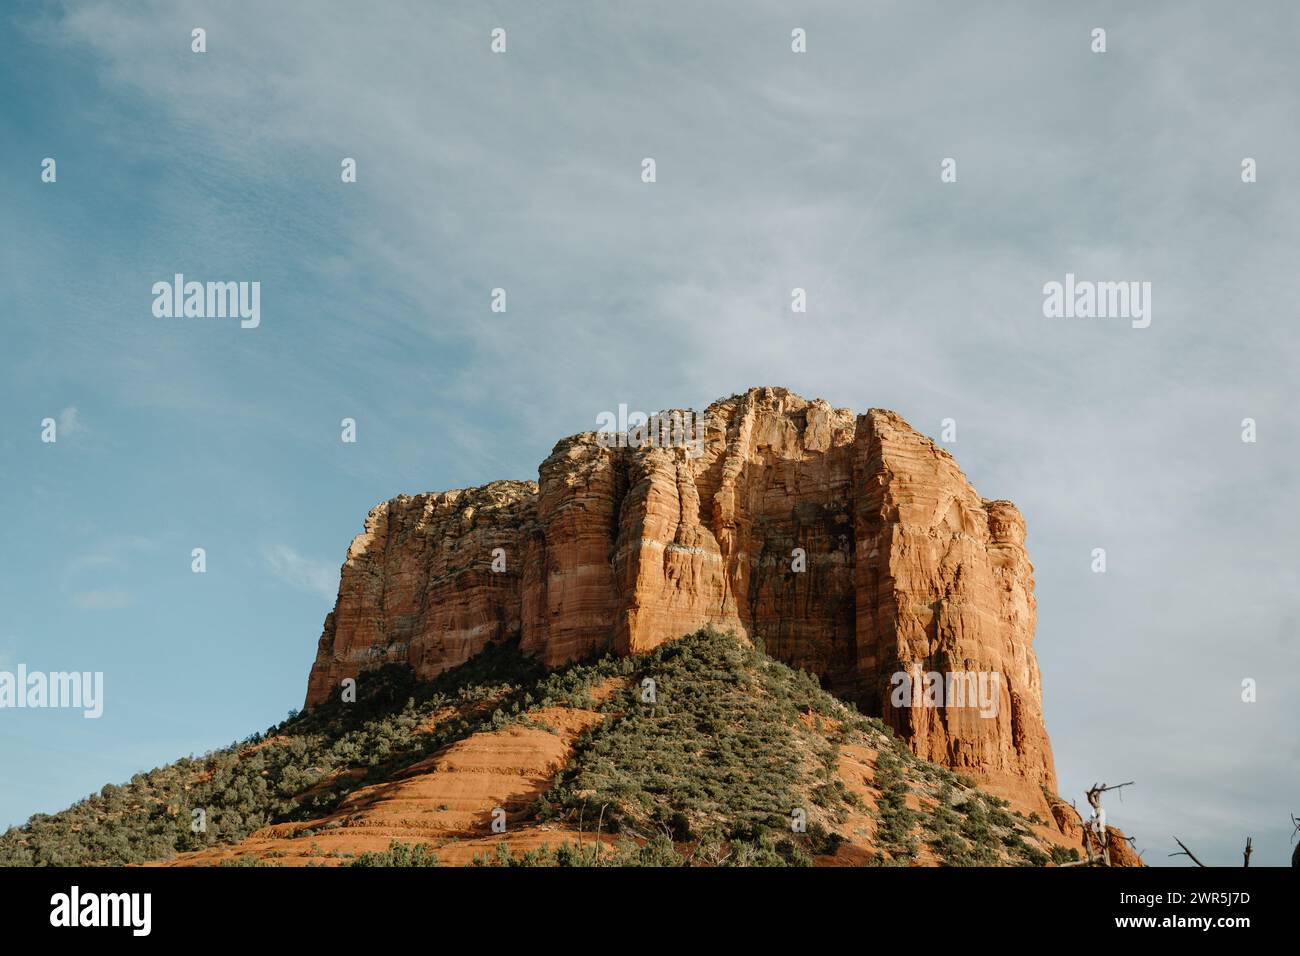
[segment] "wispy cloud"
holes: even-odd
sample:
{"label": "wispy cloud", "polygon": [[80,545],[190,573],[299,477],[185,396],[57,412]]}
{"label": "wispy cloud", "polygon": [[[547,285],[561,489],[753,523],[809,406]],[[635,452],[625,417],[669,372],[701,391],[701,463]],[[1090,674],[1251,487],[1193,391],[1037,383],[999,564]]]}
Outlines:
{"label": "wispy cloud", "polygon": [[[1300,329],[1291,319],[1300,199],[1279,175],[1247,187],[1236,178],[1240,156],[1259,155],[1263,172],[1293,152],[1300,67],[1288,43],[1300,14],[1278,2],[1261,18],[1225,18],[1226,3],[1148,4],[1116,18],[1111,54],[1092,56],[1085,22],[1049,5],[886,4],[809,17],[811,52],[790,54],[788,5],[759,0],[710,6],[687,31],[640,7],[592,6],[581,27],[517,0],[501,0],[512,52],[490,55],[484,18],[415,2],[313,16],[315,4],[212,5],[84,1],[43,14],[33,37],[94,67],[109,99],[93,99],[79,81],[66,123],[126,171],[160,164],[176,178],[128,184],[140,222],[123,223],[107,189],[99,218],[113,229],[71,247],[46,208],[55,192],[33,183],[32,215],[0,207],[0,226],[37,239],[17,250],[5,283],[24,309],[80,307],[61,274],[94,291],[92,308],[140,320],[85,323],[59,354],[59,373],[117,398],[128,418],[78,395],[97,437],[122,434],[138,408],[205,416],[206,468],[250,484],[278,465],[312,521],[337,520],[340,553],[358,516],[354,498],[294,480],[313,465],[358,478],[369,498],[528,475],[556,437],[593,426],[596,412],[626,401],[645,410],[706,402],[756,384],[778,384],[852,408],[893,406],[931,435],[946,416],[960,421],[959,462],[983,495],[1013,498],[1026,514],[1038,589],[1038,652],[1061,787],[1077,799],[1096,774],[1144,768],[1124,812],[1159,834],[1193,785],[1206,815],[1288,820],[1258,794],[1295,793],[1297,763],[1253,756],[1295,752],[1294,587],[1294,400],[1287,383]],[[268,279],[268,317],[261,331],[222,339],[148,317],[150,281],[202,265],[221,275]],[[1147,332],[1043,320],[1040,288],[1065,273],[1156,281],[1156,320]],[[304,591],[332,599],[338,571],[279,544],[248,564]],[[189,445],[156,441],[129,476],[194,474]],[[120,547],[87,543],[75,591],[115,583],[88,574],[135,564]],[[39,501],[103,512],[108,488],[72,496],[44,469],[31,477]],[[41,361],[11,362],[0,382],[17,400],[50,376]],[[1165,719],[1207,743],[1193,756],[1133,728]],[[1253,706],[1230,695],[1241,676],[1272,675]],[[1196,847],[1225,860],[1240,847],[1225,828]],[[344,414],[361,422],[362,445],[342,446],[334,427]],[[209,29],[210,53],[196,59],[184,39],[197,21]],[[1243,445],[1235,427],[1246,414],[1260,420],[1260,443]],[[489,316],[487,289],[509,288],[509,313]],[[55,416],[64,432],[87,430],[76,405]],[[186,500],[232,518],[231,505],[191,491]],[[1109,574],[1087,570],[1092,546],[1110,549]],[[961,180],[941,186],[938,161],[957,157]],[[358,157],[360,182],[343,186],[337,162]],[[445,37],[436,58],[401,35]],[[808,315],[789,313],[792,287],[809,290]],[[640,159],[658,158],[659,183],[640,183]],[[1227,760],[1244,738],[1254,743],[1248,769]],[[237,350],[238,361],[214,361],[212,341]],[[5,356],[44,356],[43,337]],[[0,472],[24,460],[0,447]],[[1204,594],[1243,595],[1235,601],[1188,600]]]}
{"label": "wispy cloud", "polygon": [[128,566],[127,557],[129,553],[156,549],[160,543],[157,539],[140,536],[120,535],[101,540],[91,547],[73,556],[68,563],[68,571],[73,572],[95,569],[124,569]]}
{"label": "wispy cloud", "polygon": [[72,603],[80,609],[94,611],[107,611],[125,608],[134,604],[134,596],[128,592],[118,589],[104,588],[75,593],[72,597]]}
{"label": "wispy cloud", "polygon": [[265,548],[265,559],[272,573],[290,586],[322,596],[332,601],[337,593],[339,578],[339,568],[304,557],[287,545],[277,544]]}
{"label": "wispy cloud", "polygon": [[58,421],[58,431],[61,436],[66,436],[87,430],[76,406],[70,406],[63,409],[60,413]]}
{"label": "wispy cloud", "polygon": [[82,421],[81,414],[75,405],[70,405],[59,413],[59,434],[64,437],[86,431],[86,422]]}

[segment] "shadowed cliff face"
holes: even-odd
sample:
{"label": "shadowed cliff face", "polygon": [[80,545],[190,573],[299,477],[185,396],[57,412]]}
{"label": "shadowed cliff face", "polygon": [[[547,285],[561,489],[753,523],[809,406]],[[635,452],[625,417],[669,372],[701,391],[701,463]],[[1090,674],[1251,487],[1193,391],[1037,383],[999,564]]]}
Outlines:
{"label": "shadowed cliff face", "polygon": [[[337,691],[341,679],[386,662],[403,661],[427,678],[460,664],[489,643],[517,635],[524,650],[551,666],[600,650],[638,654],[708,625],[735,631],[785,663],[816,673],[828,689],[891,724],[920,756],[971,775],[1021,806],[1045,807],[1039,785],[1056,790],[1051,750],[1042,719],[1040,679],[1032,646],[1036,611],[1023,519],[1010,502],[982,500],[947,453],[891,412],[877,409],[860,416],[777,388],[760,388],[710,405],[702,455],[677,447],[606,447],[592,432],[559,441],[533,482],[501,481],[476,489],[395,498],[373,509],[349,550],[336,607],[326,620],[306,694],[309,707]],[[900,707],[891,680],[897,672],[994,674],[984,708],[931,698],[932,706]]]}

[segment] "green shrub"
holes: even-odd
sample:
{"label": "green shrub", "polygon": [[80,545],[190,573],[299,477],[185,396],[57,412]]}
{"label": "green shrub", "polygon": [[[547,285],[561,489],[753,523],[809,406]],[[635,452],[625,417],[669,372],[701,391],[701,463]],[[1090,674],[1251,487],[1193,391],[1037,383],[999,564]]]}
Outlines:
{"label": "green shrub", "polygon": [[1078,849],[1073,847],[1067,849],[1058,845],[1054,845],[1051,849],[1050,854],[1051,862],[1058,865],[1068,862],[1076,862],[1081,858]]}
{"label": "green shrub", "polygon": [[439,867],[439,861],[435,852],[426,844],[409,844],[393,840],[386,851],[361,853],[347,865],[354,867]]}
{"label": "green shrub", "polygon": [[[110,784],[57,815],[40,814],[0,835],[0,865],[113,865],[170,858],[178,853],[234,843],[268,824],[314,821],[334,811],[350,792],[383,780],[470,734],[519,724],[556,732],[528,715],[537,706],[597,708],[608,718],[574,742],[574,757],[532,806],[537,818],[620,837],[616,846],[567,843],[514,856],[504,843],[474,863],[493,866],[668,865],[801,866],[838,851],[845,837],[833,830],[864,804],[839,777],[842,744],[866,744],[876,749],[877,825],[881,864],[900,865],[917,858],[919,834],[946,864],[1015,861],[1035,863],[1045,855],[1023,842],[1025,824],[1002,801],[968,790],[957,814],[954,786],[964,779],[917,759],[888,726],[823,692],[817,677],[779,664],[733,636],[706,629],[639,657],[593,657],[549,672],[509,642],[491,645],[471,660],[429,682],[418,682],[407,667],[392,664],[360,675],[354,704],[334,699],[227,747],[136,775],[125,785]],[[352,866],[432,866],[438,860],[428,845],[393,842],[385,852],[360,854]],[[938,786],[941,797],[933,815],[908,809],[908,795]],[[595,705],[592,692],[615,677],[629,685]],[[207,831],[191,833],[191,809],[206,810]],[[648,676],[656,682],[656,702],[641,702],[641,681]],[[807,813],[807,833],[791,833],[792,809]],[[266,865],[246,856],[221,865]],[[314,865],[325,853],[313,844]]]}

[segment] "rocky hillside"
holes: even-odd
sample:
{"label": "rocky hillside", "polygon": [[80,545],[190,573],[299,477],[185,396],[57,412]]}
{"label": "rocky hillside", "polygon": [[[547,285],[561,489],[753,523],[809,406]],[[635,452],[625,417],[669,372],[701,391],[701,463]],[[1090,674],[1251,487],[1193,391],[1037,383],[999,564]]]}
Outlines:
{"label": "rocky hillside", "polygon": [[[859,415],[776,388],[762,388],[716,402],[703,412],[702,440],[614,442],[592,432],[561,440],[539,470],[539,482],[496,482],[478,489],[395,497],[372,510],[348,552],[336,606],[326,621],[307,689],[308,708],[339,694],[342,680],[389,663],[402,663],[423,679],[442,674],[495,643],[516,640],[524,653],[551,667],[593,653],[640,654],[707,625],[733,632],[788,665],[816,674],[826,689],[884,721],[906,740],[915,754],[970,776],[1024,809],[1048,814],[1042,792],[1057,787],[1034,650],[1035,602],[1023,520],[1012,503],[980,498],[947,452],[891,412],[878,409]],[[981,711],[969,706],[898,707],[891,702],[894,674],[997,674],[996,707]]]}
{"label": "rocky hillside", "polygon": [[[548,671],[508,641],[426,684],[402,666],[362,674],[355,703],[331,701],[227,749],[141,774],[53,816],[40,816],[0,837],[2,865],[162,863],[173,865],[1043,865],[1077,859],[1079,844],[1043,817],[1024,813],[947,768],[919,759],[886,725],[821,690],[815,678],[781,664],[734,636],[706,630],[641,655],[605,657]],[[203,809],[205,828],[195,833],[194,810]]]}
{"label": "rocky hillside", "polygon": [[[980,498],[947,452],[888,410],[854,413],[766,387],[711,404],[699,432],[583,434],[559,442],[533,482],[499,481],[477,489],[397,497],[373,509],[350,549],[310,676],[304,713],[229,748],[138,775],[53,816],[40,815],[0,837],[0,864],[154,863],[423,865],[443,863],[858,864],[1042,864],[1066,861],[1082,847],[1082,820],[1058,797],[1034,651],[1035,602],[1023,520],[1013,504]],[[1138,863],[1117,830],[1107,840],[1112,863]]]}

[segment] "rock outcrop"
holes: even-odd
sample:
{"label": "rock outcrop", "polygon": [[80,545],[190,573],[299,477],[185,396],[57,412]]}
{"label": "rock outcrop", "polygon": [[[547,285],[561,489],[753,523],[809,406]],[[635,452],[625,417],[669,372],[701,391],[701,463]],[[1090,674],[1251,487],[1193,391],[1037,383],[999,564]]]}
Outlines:
{"label": "rock outcrop", "polygon": [[[1092,859],[1101,858],[1099,842],[1094,830],[1090,830],[1078,810],[1071,805],[1058,800],[1051,800],[1051,807],[1053,820],[1058,831],[1065,837],[1066,845],[1077,850],[1081,860],[1089,858],[1089,847],[1092,847]],[[1132,844],[1118,828],[1107,825],[1105,829],[1106,833],[1105,849],[1111,867],[1141,867],[1146,865]]]}
{"label": "rock outcrop", "polygon": [[[462,663],[490,642],[518,637],[522,649],[551,666],[597,651],[639,653],[708,625],[735,631],[778,659],[818,675],[826,688],[891,723],[918,755],[961,771],[1022,806],[1045,807],[1040,788],[1056,789],[1034,649],[1035,602],[1023,520],[1012,503],[981,499],[948,454],[892,412],[874,409],[861,416],[775,388],[761,388],[714,403],[702,415],[706,428],[703,445],[619,447],[593,432],[563,439],[540,467],[538,482],[499,481],[477,489],[397,497],[374,508],[348,552],[335,609],[327,618],[308,685],[307,707],[335,692],[341,679],[386,662],[402,661],[426,678]],[[919,678],[911,692],[900,691],[899,673]]]}

